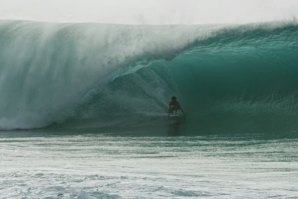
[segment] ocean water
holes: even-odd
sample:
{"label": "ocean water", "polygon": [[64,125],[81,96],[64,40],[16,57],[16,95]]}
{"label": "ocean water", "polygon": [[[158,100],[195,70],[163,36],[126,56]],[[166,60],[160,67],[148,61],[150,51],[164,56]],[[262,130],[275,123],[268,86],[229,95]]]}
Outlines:
{"label": "ocean water", "polygon": [[[242,25],[164,26],[52,23],[21,21],[0,21],[0,198],[44,199],[69,198],[81,199],[92,198],[298,198],[298,141],[298,27],[296,22],[278,22]],[[186,114],[185,118],[175,122],[167,116],[168,102],[172,95],[176,95]]]}
{"label": "ocean water", "polygon": [[1,21],[0,29],[0,129],[5,130],[44,128],[66,129],[74,131],[109,130],[136,128],[146,129],[155,128],[160,129],[167,128],[167,119],[166,115],[169,99],[175,94],[187,113],[187,123],[184,134],[216,133],[256,133],[291,132],[297,129],[298,56],[298,28],[295,22],[237,25],[173,26],[142,26],[87,24],[62,24],[13,21]]}
{"label": "ocean water", "polygon": [[9,132],[10,136],[0,134],[0,152],[1,156],[0,167],[1,198],[13,199],[20,198],[36,199],[43,198],[51,199],[64,198],[87,199],[102,198],[230,198],[298,198],[298,139],[294,137],[280,138],[261,135],[223,136],[167,136],[125,136],[106,134],[78,134],[60,135],[39,131],[34,133],[30,132]]}

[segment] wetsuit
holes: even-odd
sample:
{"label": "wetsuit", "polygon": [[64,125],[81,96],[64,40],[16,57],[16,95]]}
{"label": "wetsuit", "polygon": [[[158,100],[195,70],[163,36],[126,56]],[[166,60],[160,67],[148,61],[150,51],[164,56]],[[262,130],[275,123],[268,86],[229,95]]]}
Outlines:
{"label": "wetsuit", "polygon": [[182,108],[181,107],[178,101],[174,100],[172,100],[169,104],[169,113],[177,113],[178,110]]}

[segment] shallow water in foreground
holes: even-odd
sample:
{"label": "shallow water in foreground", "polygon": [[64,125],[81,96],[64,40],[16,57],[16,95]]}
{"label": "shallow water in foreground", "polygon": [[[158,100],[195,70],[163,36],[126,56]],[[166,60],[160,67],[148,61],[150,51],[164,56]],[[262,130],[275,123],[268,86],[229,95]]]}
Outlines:
{"label": "shallow water in foreground", "polygon": [[171,137],[162,136],[156,137],[138,136],[127,136],[96,134],[66,135],[46,135],[27,132],[23,133],[0,133],[0,188],[1,198],[11,199],[22,198],[34,199],[41,198],[53,199],[58,198],[75,198],[79,199],[92,198],[298,198],[298,138],[271,138],[260,136],[213,136]]}

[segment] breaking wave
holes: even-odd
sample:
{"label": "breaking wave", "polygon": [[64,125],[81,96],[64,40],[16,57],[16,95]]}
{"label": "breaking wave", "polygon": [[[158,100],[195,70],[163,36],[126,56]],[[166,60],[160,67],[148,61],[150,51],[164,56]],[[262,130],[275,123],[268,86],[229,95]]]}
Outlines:
{"label": "breaking wave", "polygon": [[103,129],[112,131],[116,129],[169,129],[169,122],[167,116],[167,105],[171,95],[176,95],[186,111],[186,119],[183,123],[183,132],[199,133],[226,132],[274,132],[295,131],[298,127],[298,51],[298,26],[294,23],[276,23],[241,25],[177,26],[139,26],[92,24],[60,24],[14,21],[1,21],[0,29],[0,130],[45,128],[82,129]]}

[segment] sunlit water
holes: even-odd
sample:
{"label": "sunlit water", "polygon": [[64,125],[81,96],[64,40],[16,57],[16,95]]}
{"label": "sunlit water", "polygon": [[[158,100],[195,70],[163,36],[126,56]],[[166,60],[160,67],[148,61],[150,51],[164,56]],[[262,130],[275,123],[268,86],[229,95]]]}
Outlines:
{"label": "sunlit water", "polygon": [[250,136],[204,136],[182,137],[140,137],[97,134],[79,135],[53,135],[31,134],[27,132],[26,135],[19,133],[15,135],[0,133],[0,192],[1,198],[10,199],[23,198],[34,199],[45,198],[49,199],[62,198],[74,198],[78,199],[93,198],[211,198],[298,198],[298,138],[266,138]]}

